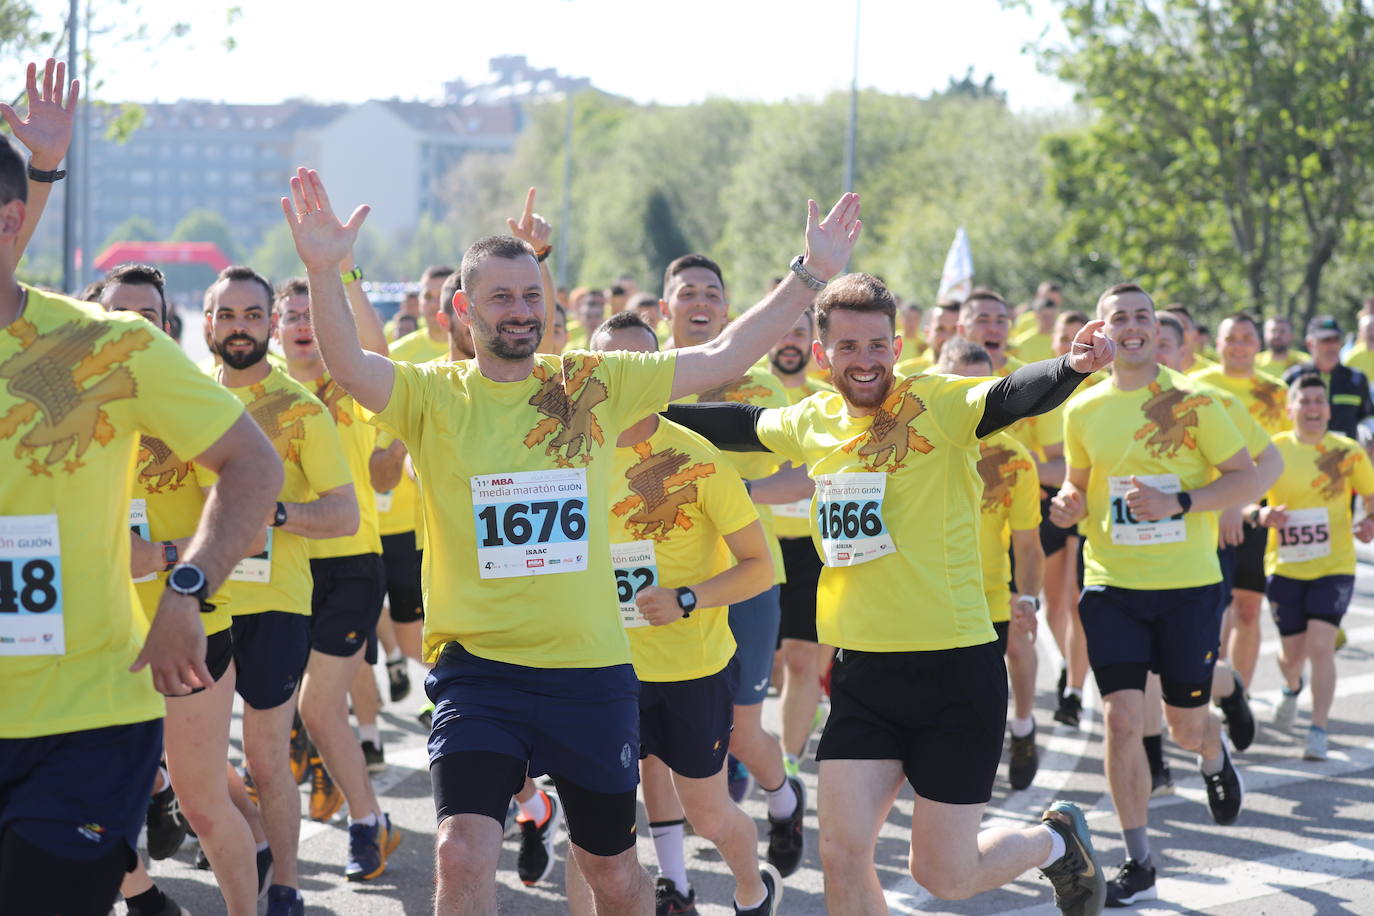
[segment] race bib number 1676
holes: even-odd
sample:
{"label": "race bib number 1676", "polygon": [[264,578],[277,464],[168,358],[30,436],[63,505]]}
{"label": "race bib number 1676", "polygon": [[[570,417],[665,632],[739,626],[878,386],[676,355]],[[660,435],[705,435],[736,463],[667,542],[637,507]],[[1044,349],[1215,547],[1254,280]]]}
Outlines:
{"label": "race bib number 1676", "polygon": [[475,476],[470,479],[473,504],[478,574],[480,578],[500,578],[582,571],[588,567],[588,494],[585,469],[577,468]]}

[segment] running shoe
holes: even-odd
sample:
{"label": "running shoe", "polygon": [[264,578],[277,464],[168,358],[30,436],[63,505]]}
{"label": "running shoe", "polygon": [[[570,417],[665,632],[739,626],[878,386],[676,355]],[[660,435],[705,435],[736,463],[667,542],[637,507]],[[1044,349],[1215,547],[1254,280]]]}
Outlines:
{"label": "running shoe", "polygon": [[556,866],[553,851],[557,838],[557,831],[563,820],[562,806],[557,793],[540,789],[548,806],[548,812],[541,823],[520,814],[517,818],[521,833],[520,849],[517,860],[517,872],[520,879],[526,886],[532,886],[546,879]]}
{"label": "running shoe", "polygon": [[1310,726],[1307,734],[1306,745],[1303,756],[1304,760],[1317,761],[1326,760],[1328,755],[1328,736],[1326,730],[1317,726]]}
{"label": "running shoe", "polygon": [[427,702],[417,713],[417,719],[427,731],[432,728],[432,721],[433,713],[435,708],[433,702]]}
{"label": "running shoe", "polygon": [[1023,790],[1031,785],[1038,770],[1039,760],[1036,744],[1036,731],[1033,724],[1031,732],[1023,737],[1011,736],[1009,772],[1010,785],[1013,790]]}
{"label": "running shoe", "polygon": [[1065,696],[1065,692],[1067,687],[1067,668],[1061,666],[1057,682],[1056,698],[1061,699]]}
{"label": "running shoe", "polygon": [[1101,911],[1107,891],[1107,885],[1096,860],[1086,819],[1078,805],[1063,800],[1054,802],[1042,817],[1042,822],[1061,836],[1065,844],[1065,854],[1041,870],[1054,887],[1056,906],[1063,912],[1072,916],[1094,916]]}
{"label": "running shoe", "polygon": [[1244,751],[1252,744],[1255,734],[1255,722],[1245,690],[1243,682],[1239,674],[1232,670],[1235,688],[1229,696],[1218,700],[1217,704],[1222,711],[1228,735],[1236,751]]}
{"label": "running shoe", "polygon": [[687,895],[683,895],[672,880],[664,877],[659,877],[656,882],[655,891],[656,905],[655,916],[696,916],[697,910],[695,906],[695,890],[689,887]]}
{"label": "running shoe", "polygon": [[1152,786],[1151,791],[1151,797],[1156,797],[1174,794],[1175,788],[1168,762],[1164,762],[1160,769],[1151,773]]}
{"label": "running shoe", "polygon": [[1202,774],[1206,785],[1209,807],[1214,821],[1220,825],[1229,825],[1235,822],[1242,808],[1244,792],[1243,785],[1239,772],[1233,765],[1227,740],[1222,737],[1223,762],[1222,769],[1217,773],[1212,775]]}
{"label": "running shoe", "polygon": [[266,916],[304,916],[305,912],[303,898],[297,889],[281,885],[273,885],[268,888]]}
{"label": "running shoe", "polygon": [[1273,722],[1276,728],[1283,731],[1291,730],[1296,718],[1298,699],[1304,685],[1301,679],[1298,688],[1290,692],[1286,686],[1282,687],[1279,701],[1275,708]]}
{"label": "running shoe", "polygon": [[370,741],[362,741],[361,746],[368,773],[379,773],[385,771],[387,766],[385,758],[383,745],[379,742],[375,744]]}
{"label": "running shoe", "polygon": [[188,825],[181,811],[173,788],[169,782],[166,788],[154,794],[149,801],[146,818],[148,855],[155,860],[162,860],[173,856],[181,846],[188,832]]}
{"label": "running shoe", "polygon": [[320,757],[312,755],[310,762],[312,773],[312,783],[309,802],[309,815],[311,819],[323,822],[330,820],[341,808],[345,800],[342,790],[338,788],[330,776]]}
{"label": "running shoe", "polygon": [[309,778],[309,762],[311,755],[315,753],[305,728],[298,713],[294,719],[290,735],[290,743],[289,748],[291,773],[297,785],[304,784]]}
{"label": "running shoe", "polygon": [[794,790],[796,797],[796,807],[790,816],[781,820],[775,820],[770,814],[768,818],[769,832],[767,862],[776,869],[779,875],[785,878],[794,873],[800,865],[804,852],[804,835],[803,824],[806,807],[806,793],[804,784],[797,777],[788,777],[787,782]]}
{"label": "running shoe", "polygon": [[735,916],[775,916],[783,893],[782,879],[774,867],[766,864],[760,871],[760,877],[765,889],[765,899],[757,906],[744,911],[735,903],[734,908]]}
{"label": "running shoe", "polygon": [[1141,901],[1157,899],[1156,872],[1154,867],[1143,866],[1129,857],[1122,866],[1115,877],[1108,882],[1105,903],[1105,907],[1118,908],[1125,907]]}
{"label": "running shoe", "polygon": [[1054,719],[1061,724],[1074,728],[1079,728],[1081,719],[1082,701],[1080,696],[1066,693],[1061,695],[1058,706],[1054,714]]}
{"label": "running shoe", "polygon": [[386,666],[389,684],[389,693],[391,702],[396,703],[406,698],[410,694],[411,684],[407,669],[407,662],[404,656],[398,659],[387,661]]}
{"label": "running shoe", "polygon": [[380,841],[385,839],[385,821],[379,819],[377,824],[353,823],[348,826],[349,846],[345,874],[348,881],[364,881],[373,879],[385,872],[386,860]]}
{"label": "running shoe", "polygon": [[727,756],[727,778],[729,795],[736,804],[740,804],[753,788],[754,782],[753,778],[746,767],[736,758],[732,755]]}

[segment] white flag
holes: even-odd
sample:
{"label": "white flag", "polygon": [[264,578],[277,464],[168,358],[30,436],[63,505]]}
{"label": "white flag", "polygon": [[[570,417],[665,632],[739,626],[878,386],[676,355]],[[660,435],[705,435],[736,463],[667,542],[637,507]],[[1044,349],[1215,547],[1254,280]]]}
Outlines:
{"label": "white flag", "polygon": [[959,227],[946,257],[936,301],[951,299],[961,301],[972,291],[973,265],[970,247],[964,228]]}

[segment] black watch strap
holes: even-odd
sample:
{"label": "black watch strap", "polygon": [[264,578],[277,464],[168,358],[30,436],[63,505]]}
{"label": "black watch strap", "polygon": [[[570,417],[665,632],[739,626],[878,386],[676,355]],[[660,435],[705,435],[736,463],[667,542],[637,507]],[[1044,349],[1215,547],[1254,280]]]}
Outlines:
{"label": "black watch strap", "polygon": [[276,504],[272,527],[280,527],[286,523],[287,519],[287,511],[283,502],[279,501]]}
{"label": "black watch strap", "polygon": [[42,183],[54,183],[66,177],[67,173],[64,169],[45,170],[37,169],[30,163],[27,168],[27,174],[30,180]]}
{"label": "black watch strap", "polygon": [[676,589],[677,601],[683,612],[683,619],[689,618],[691,614],[697,607],[697,598],[695,593],[689,586],[681,586]]}
{"label": "black watch strap", "polygon": [[1191,509],[1193,501],[1191,495],[1186,491],[1180,491],[1175,495],[1180,506],[1182,513],[1188,513]]}

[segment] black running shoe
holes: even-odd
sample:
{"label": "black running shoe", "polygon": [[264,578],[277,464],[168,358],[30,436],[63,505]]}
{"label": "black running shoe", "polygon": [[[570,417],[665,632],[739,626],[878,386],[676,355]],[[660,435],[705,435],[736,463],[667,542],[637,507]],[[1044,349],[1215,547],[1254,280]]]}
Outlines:
{"label": "black running shoe", "polygon": [[767,862],[777,869],[780,876],[785,878],[793,874],[800,865],[804,852],[804,837],[803,822],[806,806],[806,794],[804,784],[797,777],[789,777],[786,781],[794,789],[797,801],[796,807],[791,816],[780,821],[768,816],[769,832]]}
{"label": "black running shoe", "polygon": [[1152,786],[1151,791],[1151,798],[1175,793],[1175,788],[1168,762],[1164,762],[1159,770],[1151,773]]}
{"label": "black running shoe", "polygon": [[656,882],[655,891],[656,903],[655,916],[696,916],[697,912],[695,905],[695,890],[690,888],[686,895],[681,894],[672,879],[659,877]]}
{"label": "black running shoe", "polygon": [[174,790],[169,782],[167,787],[151,796],[146,817],[148,855],[155,860],[162,860],[173,856],[181,846],[188,832],[188,825],[181,812]]}
{"label": "black running shoe", "polygon": [[1249,747],[1254,740],[1256,729],[1254,717],[1245,693],[1245,687],[1239,674],[1233,670],[1235,688],[1230,696],[1220,699],[1217,704],[1223,713],[1227,731],[1232,745],[1236,751],[1243,751]]}
{"label": "black running shoe", "polygon": [[1061,724],[1076,728],[1080,726],[1082,703],[1081,697],[1074,694],[1065,694],[1060,697],[1058,707],[1054,714],[1054,719]]}
{"label": "black running shoe", "polygon": [[1202,774],[1206,785],[1209,807],[1214,821],[1220,825],[1229,825],[1234,823],[1242,808],[1244,791],[1242,781],[1239,773],[1232,763],[1227,741],[1223,738],[1222,742],[1223,758],[1223,768],[1215,775]]}
{"label": "black running shoe", "polygon": [[738,904],[734,904],[734,913],[738,916],[775,916],[783,893],[782,879],[772,865],[766,864],[760,871],[760,878],[765,888],[765,898],[760,904],[747,910],[741,909]]}
{"label": "black running shoe", "polygon": [[1057,683],[1057,687],[1055,696],[1058,701],[1064,697],[1067,686],[1067,667],[1061,667]]}
{"label": "black running shoe", "polygon": [[1036,731],[1033,725],[1030,734],[1019,738],[1013,735],[1011,739],[1009,774],[1010,785],[1013,790],[1023,790],[1031,785],[1038,770],[1039,759],[1036,744]]}
{"label": "black running shoe", "polygon": [[387,661],[386,665],[389,683],[389,691],[391,702],[399,702],[409,695],[411,687],[410,679],[407,670],[407,661],[404,656],[399,659]]}
{"label": "black running shoe", "polygon": [[1096,916],[1102,909],[1107,886],[1096,859],[1085,817],[1077,805],[1062,800],[1054,802],[1042,817],[1042,822],[1057,833],[1065,841],[1065,855],[1041,870],[1054,886],[1056,906],[1063,912],[1072,916]]}
{"label": "black running shoe", "polygon": [[555,866],[553,850],[557,840],[557,832],[563,818],[561,802],[556,792],[539,790],[544,792],[549,809],[548,813],[542,822],[537,822],[532,819],[517,820],[521,833],[521,840],[517,863],[517,872],[520,879],[526,886],[532,886],[547,878]]}
{"label": "black running shoe", "polygon": [[1117,908],[1125,907],[1141,901],[1157,899],[1156,870],[1152,867],[1143,866],[1128,857],[1116,876],[1107,883],[1106,907]]}
{"label": "black running shoe", "polygon": [[361,746],[368,773],[379,773],[385,771],[387,766],[384,753],[384,748],[380,742],[362,741]]}

